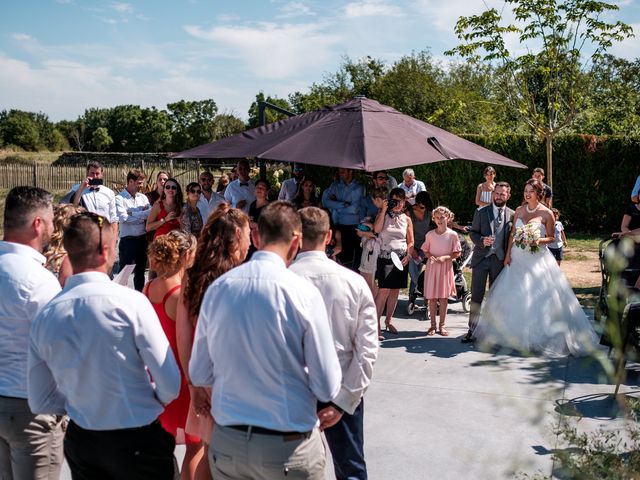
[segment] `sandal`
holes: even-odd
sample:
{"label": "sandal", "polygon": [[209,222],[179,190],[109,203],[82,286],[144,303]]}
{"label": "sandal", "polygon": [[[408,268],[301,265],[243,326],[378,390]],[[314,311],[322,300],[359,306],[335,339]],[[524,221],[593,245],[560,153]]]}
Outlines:
{"label": "sandal", "polygon": [[441,323],[439,333],[442,336],[449,336],[449,332],[446,329],[443,323],[442,325]]}
{"label": "sandal", "polygon": [[435,323],[432,323],[430,328],[428,330],[426,334],[428,336],[434,336],[436,332],[436,328]]}
{"label": "sandal", "polygon": [[381,342],[385,340],[385,337],[383,335],[379,335],[378,338],[379,341]]}
{"label": "sandal", "polygon": [[390,334],[398,335],[398,332],[396,328],[393,324],[387,322],[386,327],[387,332],[392,333]]}

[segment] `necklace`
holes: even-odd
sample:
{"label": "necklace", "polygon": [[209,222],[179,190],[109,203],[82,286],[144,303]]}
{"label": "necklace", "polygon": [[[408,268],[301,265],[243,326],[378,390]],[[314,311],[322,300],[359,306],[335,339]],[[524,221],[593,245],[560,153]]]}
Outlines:
{"label": "necklace", "polygon": [[536,205],[536,207],[532,210],[529,209],[528,204],[525,204],[525,210],[529,213],[533,213],[537,211],[538,209],[538,205]]}

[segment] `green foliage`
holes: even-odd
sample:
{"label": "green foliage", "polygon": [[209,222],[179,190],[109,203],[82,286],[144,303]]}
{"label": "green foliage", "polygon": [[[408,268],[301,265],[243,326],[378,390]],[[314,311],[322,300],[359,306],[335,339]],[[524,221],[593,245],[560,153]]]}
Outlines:
{"label": "green foliage", "polygon": [[[248,112],[249,116],[247,124],[247,128],[255,128],[261,125],[261,121],[259,117],[259,109],[258,102],[267,102],[288,111],[293,111],[292,107],[287,100],[269,96],[265,97],[264,92],[259,92],[256,96],[256,100],[251,105]],[[288,118],[288,115],[279,112],[268,108],[265,111],[265,124]]]}
{"label": "green foliage", "polygon": [[107,149],[113,142],[113,141],[105,127],[99,127],[93,132],[91,140],[97,151],[101,152]]}
{"label": "green foliage", "polygon": [[[552,141],[561,131],[573,123],[576,118],[587,106],[587,99],[583,69],[588,60],[598,60],[611,45],[633,35],[631,27],[619,21],[608,23],[603,20],[605,13],[619,9],[616,5],[594,0],[505,0],[511,6],[517,23],[502,25],[503,17],[494,9],[489,9],[480,15],[459,18],[454,31],[462,43],[446,53],[450,55],[457,54],[474,62],[482,61],[498,67],[499,84],[509,105],[527,123],[534,133],[547,140],[547,169],[550,178],[552,171]],[[506,35],[517,33],[520,45],[527,52],[516,56],[506,48]],[[590,52],[586,59],[582,57],[583,51]]]}

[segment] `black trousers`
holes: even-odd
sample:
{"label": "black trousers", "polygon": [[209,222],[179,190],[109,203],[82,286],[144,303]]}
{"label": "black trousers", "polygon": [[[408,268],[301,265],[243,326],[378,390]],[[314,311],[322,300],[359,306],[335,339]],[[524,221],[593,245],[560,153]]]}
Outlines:
{"label": "black trousers", "polygon": [[342,252],[336,256],[342,265],[354,271],[358,272],[358,269],[362,253],[362,248],[360,245],[360,239],[356,232],[356,225],[346,225],[336,224],[335,229],[341,232]]}
{"label": "black trousers", "polygon": [[134,237],[124,237],[120,239],[119,248],[119,264],[121,269],[130,264],[135,264],[134,275],[134,286],[137,291],[142,291],[145,283],[145,272],[147,264],[147,239],[145,235]]}
{"label": "black trousers", "polygon": [[64,441],[64,454],[70,468],[73,480],[174,480],[174,460],[173,453],[175,446],[175,438],[163,429],[157,420],[151,424],[143,427],[105,431],[87,430],[70,421]]}

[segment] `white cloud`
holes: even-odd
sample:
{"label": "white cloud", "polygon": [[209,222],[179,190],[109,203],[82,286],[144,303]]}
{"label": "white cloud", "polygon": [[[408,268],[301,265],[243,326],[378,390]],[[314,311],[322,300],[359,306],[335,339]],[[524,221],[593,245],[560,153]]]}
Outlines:
{"label": "white cloud", "polygon": [[207,30],[198,26],[188,25],[184,27],[186,32],[196,38],[212,42],[214,47],[222,47],[220,54],[243,61],[248,69],[261,78],[286,78],[303,72],[308,69],[318,70],[332,57],[331,47],[340,41],[339,35],[328,32],[321,24],[289,24],[279,25],[272,23],[262,23],[256,26],[216,26]]}
{"label": "white cloud", "polygon": [[347,18],[353,18],[371,16],[399,17],[404,15],[402,9],[398,6],[387,3],[381,0],[366,0],[359,2],[354,2],[347,4],[344,8],[344,13]]}
{"label": "white cloud", "polygon": [[15,33],[10,36],[15,40],[21,42],[25,41],[29,41],[33,40],[33,36],[23,33]]}
{"label": "white cloud", "polygon": [[110,8],[121,14],[129,14],[133,13],[133,9],[132,5],[126,3],[116,2],[115,2],[110,4]]}
{"label": "white cloud", "polygon": [[316,14],[309,6],[302,2],[292,1],[285,4],[281,9],[281,13],[277,18],[289,18],[305,16],[315,16]]}

